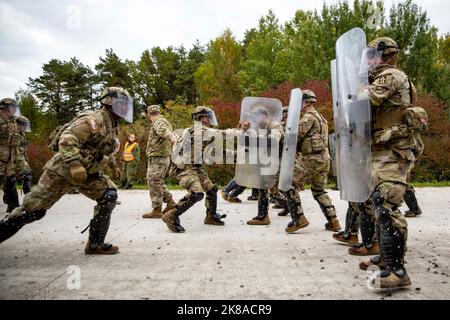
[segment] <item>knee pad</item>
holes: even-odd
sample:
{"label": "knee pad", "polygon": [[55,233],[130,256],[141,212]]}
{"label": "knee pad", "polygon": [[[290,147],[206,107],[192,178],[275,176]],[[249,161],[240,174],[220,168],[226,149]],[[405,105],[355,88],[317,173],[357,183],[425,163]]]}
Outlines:
{"label": "knee pad", "polygon": [[195,193],[191,193],[190,196],[195,202],[201,201],[204,197],[205,196],[203,192],[193,192]]}
{"label": "knee pad", "polygon": [[8,220],[20,222],[18,223],[23,224],[28,224],[41,219],[45,216],[46,212],[46,209],[42,209],[30,212],[25,211],[22,207],[17,207],[11,214],[8,218]]}
{"label": "knee pad", "polygon": [[381,228],[386,227],[390,222],[389,215],[390,209],[389,209],[384,206],[385,199],[383,195],[380,191],[375,191],[373,194],[373,200],[376,214],[377,214],[380,225]]}
{"label": "knee pad", "polygon": [[9,191],[10,189],[14,188],[17,182],[17,177],[15,175],[11,175],[13,176],[6,177],[4,184],[4,187],[5,191]]}
{"label": "knee pad", "polygon": [[217,185],[212,185],[214,186],[210,189],[212,190],[210,190],[205,193],[210,194],[217,193],[218,192],[218,188]]}
{"label": "knee pad", "polygon": [[116,206],[116,202],[118,198],[117,190],[113,189],[107,189],[104,194],[102,198],[97,201],[101,207],[108,209],[108,211],[112,211],[115,207]]}
{"label": "knee pad", "polygon": [[25,220],[24,218],[24,223],[30,223],[41,219],[45,216],[46,212],[46,210],[45,209],[41,209],[30,213],[26,213]]}

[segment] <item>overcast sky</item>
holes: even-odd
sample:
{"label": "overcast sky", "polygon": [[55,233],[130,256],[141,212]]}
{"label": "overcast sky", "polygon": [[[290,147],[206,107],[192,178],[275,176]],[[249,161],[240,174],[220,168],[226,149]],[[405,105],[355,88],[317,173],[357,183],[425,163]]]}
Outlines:
{"label": "overcast sky", "polygon": [[[93,68],[107,48],[112,48],[123,59],[138,59],[143,50],[156,46],[183,45],[188,49],[198,39],[203,44],[216,37],[227,27],[235,34],[238,40],[242,40],[245,30],[256,26],[259,18],[271,8],[282,23],[291,19],[298,9],[308,10],[321,8],[324,1],[286,0],[133,0],[126,1],[108,0],[0,0],[0,98],[13,95],[20,87],[25,88],[28,77],[40,76],[42,64],[53,58],[65,60],[75,56]],[[414,0],[427,11],[432,23],[438,27],[440,35],[450,31],[450,25],[448,17],[450,10],[450,0]],[[394,1],[386,0],[385,7],[389,8]],[[339,2],[336,0],[325,0],[328,4]]]}

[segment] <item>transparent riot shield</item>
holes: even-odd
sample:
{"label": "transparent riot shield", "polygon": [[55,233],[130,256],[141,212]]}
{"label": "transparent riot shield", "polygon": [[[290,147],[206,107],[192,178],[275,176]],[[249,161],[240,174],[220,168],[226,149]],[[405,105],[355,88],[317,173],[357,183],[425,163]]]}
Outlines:
{"label": "transparent riot shield", "polygon": [[369,198],[371,191],[371,134],[370,130],[371,124],[371,110],[366,91],[369,84],[367,68],[360,68],[368,64],[363,55],[366,46],[366,39],[364,31],[359,28],[354,28],[343,35],[336,41],[336,67],[335,78],[331,80],[337,84],[337,101],[334,107],[334,113],[337,118],[337,126],[336,130],[337,140],[338,177],[341,199],[354,202],[364,202]]}
{"label": "transparent riot shield", "polygon": [[333,176],[336,177],[336,186],[339,187],[339,176],[338,172],[339,164],[339,144],[337,140],[337,136],[336,132],[338,132],[338,121],[339,117],[337,113],[338,111],[338,101],[339,101],[337,84],[336,65],[336,60],[332,60],[331,63],[332,92],[333,113],[334,133],[329,135],[329,145],[330,155],[332,159],[332,168]]}
{"label": "transparent riot shield", "polygon": [[329,140],[328,138],[329,144],[329,151],[331,159],[332,165],[332,173],[334,177],[337,177],[338,173],[337,172],[336,150],[336,134],[334,133],[330,134],[329,135]]}
{"label": "transparent riot shield", "polygon": [[280,174],[278,188],[283,191],[287,191],[293,188],[292,184],[294,167],[295,160],[297,152],[297,144],[299,124],[300,117],[302,106],[302,92],[300,88],[291,90],[289,107],[288,108],[288,117],[286,123],[283,146],[282,159],[281,157]]}
{"label": "transparent riot shield", "polygon": [[267,189],[274,186],[279,167],[279,139],[281,134],[282,104],[280,100],[271,98],[247,97],[242,100],[240,122],[249,122],[250,126],[248,130],[237,137],[237,154],[235,175],[235,179],[238,184],[250,188]]}

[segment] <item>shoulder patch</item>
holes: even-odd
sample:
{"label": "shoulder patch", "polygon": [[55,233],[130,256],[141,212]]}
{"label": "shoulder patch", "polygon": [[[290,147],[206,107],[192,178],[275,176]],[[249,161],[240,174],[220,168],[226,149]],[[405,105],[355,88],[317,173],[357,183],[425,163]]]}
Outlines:
{"label": "shoulder patch", "polygon": [[90,127],[92,132],[95,133],[99,131],[99,127],[94,118],[88,118],[87,121]]}
{"label": "shoulder patch", "polygon": [[383,74],[382,76],[378,78],[378,82],[381,84],[385,84],[386,82],[386,78]]}

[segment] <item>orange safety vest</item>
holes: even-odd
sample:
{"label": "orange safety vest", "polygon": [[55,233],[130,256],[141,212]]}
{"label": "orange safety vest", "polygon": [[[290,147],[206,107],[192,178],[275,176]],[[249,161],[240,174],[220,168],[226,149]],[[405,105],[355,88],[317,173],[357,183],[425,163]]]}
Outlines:
{"label": "orange safety vest", "polygon": [[135,160],[135,158],[132,152],[137,143],[135,142],[130,145],[128,142],[126,142],[123,154],[123,160],[127,162]]}

